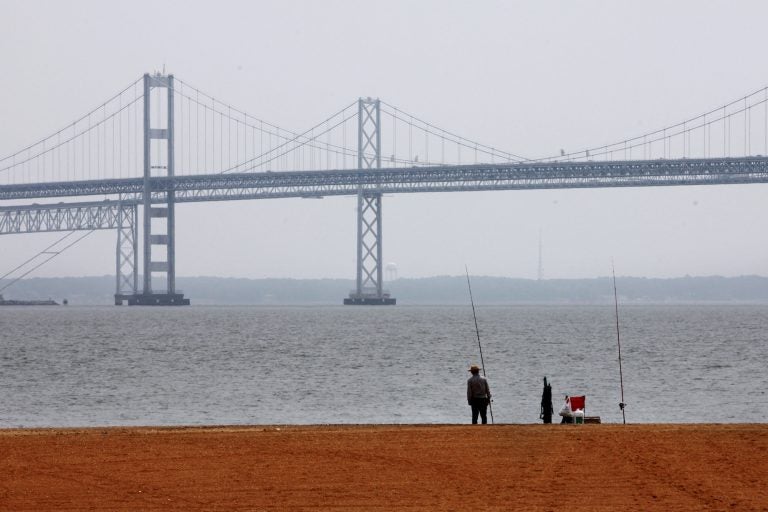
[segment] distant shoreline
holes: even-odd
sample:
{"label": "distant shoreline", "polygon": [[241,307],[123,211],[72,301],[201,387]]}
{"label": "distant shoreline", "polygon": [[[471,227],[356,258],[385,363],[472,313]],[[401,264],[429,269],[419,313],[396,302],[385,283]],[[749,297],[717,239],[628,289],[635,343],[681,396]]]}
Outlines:
{"label": "distant shoreline", "polygon": [[[352,279],[259,279],[204,277],[177,277],[177,285],[195,305],[270,305],[274,306],[339,305],[354,286]],[[768,304],[768,277],[756,276],[726,277],[715,276],[666,278],[643,278],[617,276],[619,301],[625,305],[751,305]],[[480,276],[472,276],[472,285],[477,303],[485,305],[602,305],[613,303],[612,281],[607,277],[584,279],[547,279],[543,280]],[[4,291],[6,297],[18,300],[35,300],[52,298],[60,303],[66,298],[70,305],[112,305],[115,283],[114,276],[90,276],[88,277],[36,278],[22,279]],[[468,299],[465,276],[438,276],[425,278],[400,278],[384,284],[400,305],[464,305]],[[155,285],[161,289],[162,282]]]}

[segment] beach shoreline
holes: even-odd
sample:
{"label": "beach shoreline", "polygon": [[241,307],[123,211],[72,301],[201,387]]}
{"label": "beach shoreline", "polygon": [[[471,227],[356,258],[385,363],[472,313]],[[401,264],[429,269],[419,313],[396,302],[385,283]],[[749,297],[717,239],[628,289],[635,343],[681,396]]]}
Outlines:
{"label": "beach shoreline", "polygon": [[768,424],[516,425],[363,425],[289,425],[1,429],[0,439],[0,510],[463,510],[475,507],[481,510],[768,510],[768,493],[763,482],[768,471]]}

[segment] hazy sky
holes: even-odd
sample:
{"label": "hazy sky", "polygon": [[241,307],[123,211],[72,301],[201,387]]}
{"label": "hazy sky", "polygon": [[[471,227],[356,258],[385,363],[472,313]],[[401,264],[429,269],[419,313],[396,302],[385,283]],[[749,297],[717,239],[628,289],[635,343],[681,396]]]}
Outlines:
{"label": "hazy sky", "polygon": [[[612,142],[673,124],[768,85],[766,60],[768,5],[765,1],[564,1],[534,2],[394,1],[154,2],[18,1],[0,0],[0,156],[5,156],[73,121],[145,72],[163,69],[259,117],[293,130],[305,129],[361,96],[376,96],[435,124],[487,144],[532,157]],[[653,276],[768,274],[768,186],[737,186],[456,193],[385,196],[384,201],[384,260],[397,263],[400,277],[462,274],[466,263],[473,274],[535,278],[538,267],[539,232],[543,237],[544,277],[590,277],[610,274],[612,258],[620,275]],[[355,277],[355,197],[187,204],[177,206],[177,274],[246,277]],[[115,233],[99,231],[33,274],[39,276],[114,274]],[[0,236],[0,276],[45,247],[61,234]]]}

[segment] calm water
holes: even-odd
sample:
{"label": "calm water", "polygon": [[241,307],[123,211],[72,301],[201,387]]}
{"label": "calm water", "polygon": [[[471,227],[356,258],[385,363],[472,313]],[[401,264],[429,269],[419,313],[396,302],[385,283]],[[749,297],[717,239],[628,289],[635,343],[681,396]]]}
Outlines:
{"label": "calm water", "polygon": [[[321,423],[464,423],[469,419],[464,390],[468,364],[480,361],[470,307],[194,307],[185,308],[71,307],[50,308],[0,307],[0,427],[129,425]],[[766,388],[768,306],[629,306],[621,309],[623,369],[628,422],[764,422],[768,403]],[[600,415],[604,422],[621,422],[615,322],[612,306],[568,307],[555,306],[477,307],[487,373],[494,396],[493,412],[496,422],[538,423],[543,375],[552,383],[556,411],[564,394],[587,394],[587,415]]]}

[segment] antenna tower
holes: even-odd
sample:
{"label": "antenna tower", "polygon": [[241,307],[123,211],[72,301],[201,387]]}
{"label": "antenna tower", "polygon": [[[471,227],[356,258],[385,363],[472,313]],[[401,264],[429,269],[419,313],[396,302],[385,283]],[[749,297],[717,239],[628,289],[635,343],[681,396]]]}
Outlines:
{"label": "antenna tower", "polygon": [[540,227],[539,231],[539,235],[538,258],[538,269],[537,278],[540,282],[543,278],[543,269],[542,254],[543,250],[542,237],[542,231]]}

